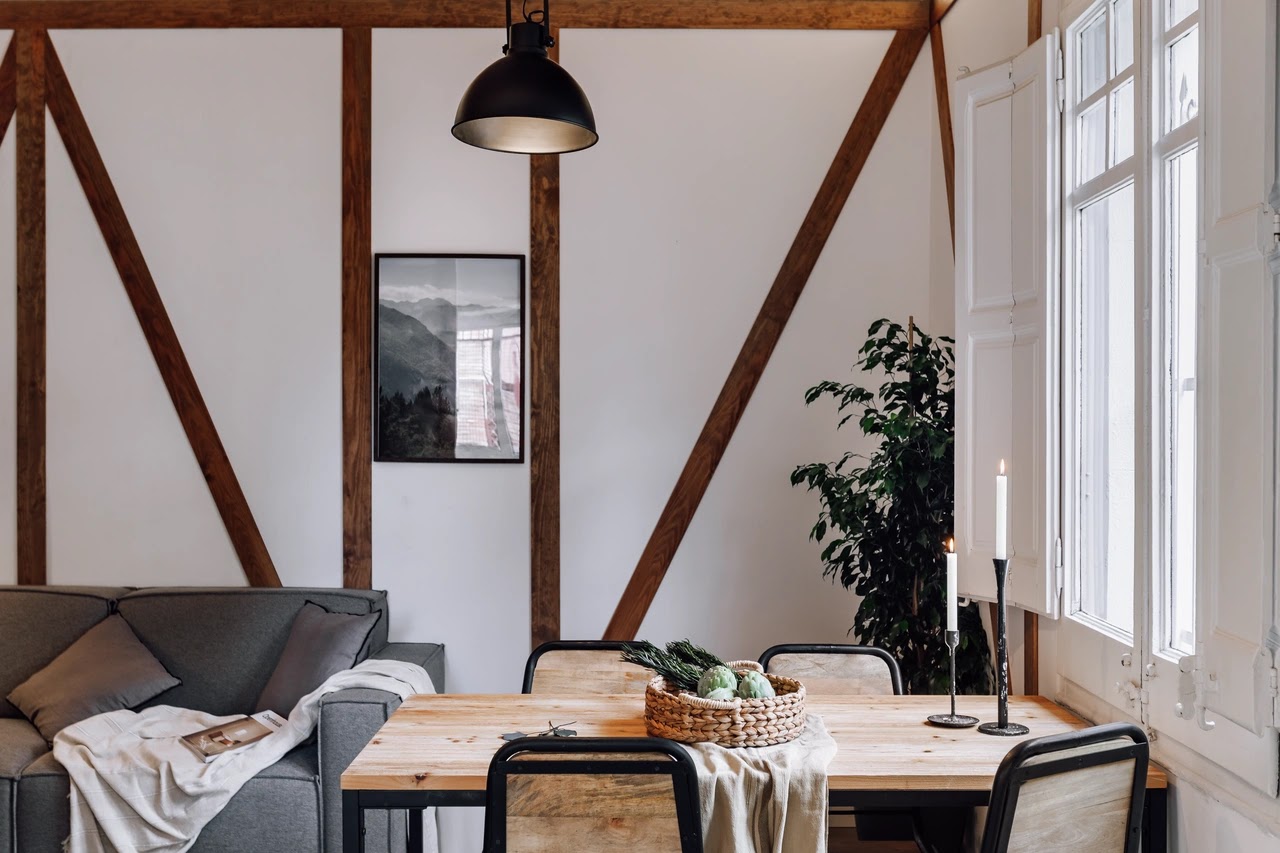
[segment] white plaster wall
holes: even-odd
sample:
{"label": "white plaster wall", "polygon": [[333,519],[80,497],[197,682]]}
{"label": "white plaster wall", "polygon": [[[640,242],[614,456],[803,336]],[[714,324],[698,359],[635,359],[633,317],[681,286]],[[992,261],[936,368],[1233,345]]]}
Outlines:
{"label": "white plaster wall", "polygon": [[[588,85],[603,133],[598,147],[562,161],[563,205],[562,429],[564,630],[567,637],[600,637],[890,39],[886,33],[750,33],[571,32],[563,40],[563,62]],[[823,579],[817,546],[806,539],[818,509],[817,499],[789,486],[788,474],[799,463],[833,458],[860,442],[854,429],[837,436],[831,406],[803,407],[803,391],[824,378],[845,378],[868,325],[883,314],[904,321],[912,312],[926,327],[928,272],[921,221],[927,215],[930,88],[927,64],[917,65],[799,304],[640,632],[654,641],[689,635],[731,656],[754,657],[770,644],[785,641],[840,641],[853,620],[854,597]]]}
{"label": "white plaster wall", "polygon": [[[340,553],[339,218],[339,36],[331,31],[81,31],[54,33],[54,41],[266,543],[286,585],[331,585],[338,581],[334,554]],[[243,575],[57,133],[50,131],[48,175],[48,479],[51,583],[243,583]]]}
{"label": "white plaster wall", "polygon": [[1210,794],[1186,782],[1181,782],[1173,787],[1170,799],[1172,820],[1170,831],[1170,849],[1176,853],[1280,853],[1280,837],[1266,831]]}

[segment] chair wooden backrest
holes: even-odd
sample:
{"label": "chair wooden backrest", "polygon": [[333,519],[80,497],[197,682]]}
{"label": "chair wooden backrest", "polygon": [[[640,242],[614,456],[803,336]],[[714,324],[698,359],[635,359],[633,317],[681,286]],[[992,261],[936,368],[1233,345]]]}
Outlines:
{"label": "chair wooden backrest", "polygon": [[627,643],[610,641],[552,641],[543,644],[534,650],[527,661],[522,693],[599,694],[643,693],[647,684],[655,676],[651,670],[621,661],[620,656]]}
{"label": "chair wooden backrest", "polygon": [[569,850],[585,853],[703,853],[697,775],[690,757],[678,743],[658,738],[586,738],[528,737],[506,744],[495,755],[488,772],[485,820],[485,853],[552,853]]}
{"label": "chair wooden backrest", "polygon": [[1129,723],[1118,723],[1025,741],[1009,752],[997,772],[982,840],[982,853],[1057,853],[1061,851],[1088,851],[1092,853],[1138,853],[1148,762],[1148,740],[1143,730]]}
{"label": "chair wooden backrest", "polygon": [[898,664],[889,653],[876,647],[853,645],[803,645],[775,645],[761,655],[760,662],[766,672],[795,678],[804,684],[808,693],[816,695],[899,695],[903,693],[902,677]]}

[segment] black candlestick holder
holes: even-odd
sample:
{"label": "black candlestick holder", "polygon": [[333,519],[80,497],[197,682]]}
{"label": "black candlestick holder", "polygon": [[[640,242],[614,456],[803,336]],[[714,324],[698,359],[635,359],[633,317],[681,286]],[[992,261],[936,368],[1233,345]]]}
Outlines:
{"label": "black candlestick holder", "polygon": [[1006,591],[1009,561],[997,558],[993,560],[997,584],[997,659],[998,699],[998,721],[994,723],[984,723],[978,728],[981,733],[998,736],[1021,736],[1029,733],[1028,727],[1015,723],[1010,723],[1008,719],[1008,662],[1006,600]]}
{"label": "black candlestick holder", "polygon": [[978,724],[980,720],[971,716],[956,714],[956,652],[959,641],[959,631],[945,631],[945,639],[950,651],[950,694],[951,710],[949,714],[941,714],[928,717],[927,721],[933,725],[946,728],[968,728]]}

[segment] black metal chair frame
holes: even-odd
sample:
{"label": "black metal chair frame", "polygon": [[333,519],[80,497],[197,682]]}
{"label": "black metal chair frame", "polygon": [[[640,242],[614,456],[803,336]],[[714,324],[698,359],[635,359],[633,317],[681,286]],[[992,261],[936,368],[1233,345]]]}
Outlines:
{"label": "black metal chair frame", "polygon": [[[501,853],[507,849],[507,779],[516,775],[666,775],[671,777],[682,853],[702,853],[703,848],[698,785],[695,766],[687,753],[678,743],[663,738],[584,738],[528,737],[507,743],[494,755],[488,771],[485,810],[484,853]],[[542,761],[519,760],[518,756],[530,753],[568,755],[587,753],[648,754],[658,753],[668,756],[671,760],[647,758],[625,759],[621,758]]]}
{"label": "black metal chair frame", "polygon": [[[981,853],[1003,853],[1009,845],[1021,786],[1027,781],[1062,773],[1131,760],[1135,763],[1124,852],[1135,853],[1139,850],[1143,819],[1144,796],[1149,760],[1148,738],[1142,729],[1130,723],[1114,723],[1073,732],[1042,737],[1020,743],[1009,752],[998,769],[993,786]],[[1029,759],[1128,737],[1134,742],[1130,745],[1028,765]]]}
{"label": "black metal chair frame", "polygon": [[569,640],[556,640],[546,642],[537,647],[530,655],[526,664],[522,689],[522,694],[531,694],[536,667],[539,659],[547,652],[560,651],[622,651],[630,644],[619,641]]}
{"label": "black metal chair frame", "polygon": [[885,662],[890,672],[894,695],[902,695],[904,691],[902,675],[898,662],[884,649],[871,646],[835,644],[784,644],[771,647],[760,656],[759,663],[768,673],[769,663],[773,657],[783,654],[836,654],[867,655],[879,658]]}

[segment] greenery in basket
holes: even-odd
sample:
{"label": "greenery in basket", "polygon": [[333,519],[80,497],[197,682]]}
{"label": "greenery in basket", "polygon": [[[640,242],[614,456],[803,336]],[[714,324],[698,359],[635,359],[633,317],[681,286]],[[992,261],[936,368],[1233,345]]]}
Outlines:
{"label": "greenery in basket", "polygon": [[774,695],[773,686],[757,673],[748,672],[740,676],[728,667],[719,657],[687,640],[669,642],[664,650],[646,640],[628,644],[620,656],[623,661],[648,668],[665,678],[673,687],[705,698],[726,701],[736,698],[767,698]]}
{"label": "greenery in basket", "polygon": [[[857,383],[823,382],[806,391],[806,405],[828,396],[838,404],[839,428],[854,418],[863,433],[880,441],[870,457],[850,452],[835,462],[801,465],[791,474],[791,483],[819,493],[821,509],[810,538],[825,545],[822,554],[824,573],[861,597],[850,633],[861,643],[884,648],[899,661],[908,693],[946,693],[949,688],[949,651],[944,640],[946,581],[944,544],[953,534],[954,468],[954,359],[951,338],[935,338],[904,327],[881,318],[871,326],[854,366],[862,371],[887,373],[887,380],[874,392]],[[992,690],[993,673],[986,637],[976,604],[959,610],[960,643],[957,658],[958,692],[984,695]]]}

